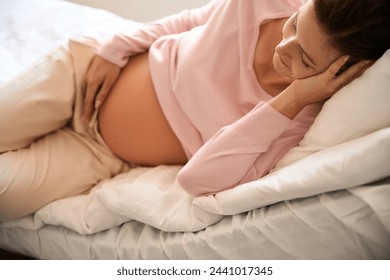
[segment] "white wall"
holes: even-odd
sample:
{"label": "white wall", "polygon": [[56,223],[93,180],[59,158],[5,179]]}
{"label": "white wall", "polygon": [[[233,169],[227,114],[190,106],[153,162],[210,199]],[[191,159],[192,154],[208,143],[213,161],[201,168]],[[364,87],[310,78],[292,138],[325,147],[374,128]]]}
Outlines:
{"label": "white wall", "polygon": [[128,18],[144,22],[149,21],[163,17],[185,9],[199,7],[210,1],[208,0],[67,0],[69,1],[94,7],[105,9],[115,13],[125,18]]}

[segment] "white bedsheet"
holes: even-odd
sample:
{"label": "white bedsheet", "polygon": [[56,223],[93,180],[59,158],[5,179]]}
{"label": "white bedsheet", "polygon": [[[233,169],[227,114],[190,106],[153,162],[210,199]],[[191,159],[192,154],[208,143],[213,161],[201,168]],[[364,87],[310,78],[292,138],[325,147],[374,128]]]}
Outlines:
{"label": "white bedsheet", "polygon": [[[165,232],[136,221],[129,222],[92,235],[82,235],[66,228],[48,225],[38,230],[31,230],[18,227],[10,228],[0,228],[0,247],[42,259],[390,259],[390,247],[389,228],[384,227],[390,219],[388,208],[390,192],[390,179],[351,189],[327,193],[308,198],[282,202],[241,214],[226,217],[219,222],[199,232]],[[33,224],[33,216],[28,216],[25,221]]]}
{"label": "white bedsheet", "polygon": [[0,57],[1,61],[0,72],[0,84],[19,73],[25,68],[52,49],[62,43],[65,43],[69,37],[83,35],[97,38],[101,41],[107,38],[117,31],[123,31],[138,26],[139,23],[121,18],[106,11],[95,9],[91,9],[87,7],[70,3],[65,1],[51,0],[2,0],[0,3]]}

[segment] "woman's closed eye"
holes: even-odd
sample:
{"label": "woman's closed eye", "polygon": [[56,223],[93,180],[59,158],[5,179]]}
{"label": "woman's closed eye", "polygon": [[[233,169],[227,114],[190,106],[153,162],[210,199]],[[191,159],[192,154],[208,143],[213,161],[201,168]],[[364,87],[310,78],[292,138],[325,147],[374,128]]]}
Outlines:
{"label": "woman's closed eye", "polygon": [[292,26],[296,34],[297,28],[298,13],[299,12],[296,12],[293,18],[292,22]]}
{"label": "woman's closed eye", "polygon": [[310,68],[310,65],[309,64],[305,62],[304,55],[304,54],[302,51],[300,54],[300,60],[302,64],[305,68]]}
{"label": "woman's closed eye", "polygon": [[[299,12],[296,12],[291,23],[292,29],[293,27],[294,35],[296,35],[297,31],[297,23]],[[304,50],[300,50],[300,61],[302,65],[306,68],[310,68],[310,65],[305,61],[304,56],[305,55],[303,51]]]}

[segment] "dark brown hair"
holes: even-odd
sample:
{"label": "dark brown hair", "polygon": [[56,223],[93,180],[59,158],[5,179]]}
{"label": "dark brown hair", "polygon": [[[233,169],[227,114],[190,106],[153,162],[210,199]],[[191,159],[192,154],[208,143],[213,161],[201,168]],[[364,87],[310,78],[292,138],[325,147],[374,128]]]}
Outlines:
{"label": "dark brown hair", "polygon": [[314,8],[317,20],[319,24],[326,34],[330,35],[332,46],[343,54],[351,56],[351,61],[356,62],[362,60],[375,60],[381,57],[390,47],[390,0],[314,0]]}

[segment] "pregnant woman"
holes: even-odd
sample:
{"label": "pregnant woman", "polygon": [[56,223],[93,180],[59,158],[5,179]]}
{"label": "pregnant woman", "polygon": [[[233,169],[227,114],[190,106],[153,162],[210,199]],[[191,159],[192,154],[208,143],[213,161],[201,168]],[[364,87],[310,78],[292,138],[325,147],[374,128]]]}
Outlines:
{"label": "pregnant woman", "polygon": [[[128,165],[153,166],[164,164],[179,164],[184,166],[178,175],[178,182],[191,195],[208,195],[260,178],[269,172],[284,154],[299,143],[321,108],[321,103],[361,74],[390,47],[389,24],[388,15],[390,10],[388,0],[312,0],[302,6],[299,0],[213,0],[204,7],[180,13],[143,26],[127,34],[118,34],[99,48],[86,73],[84,115],[84,121],[95,128],[93,141],[84,137],[81,141],[69,125],[63,135],[50,141],[61,141],[70,135],[80,140],[71,140],[77,148],[66,154],[68,165],[63,168],[70,176],[64,183],[42,179],[33,191],[23,191],[32,184],[9,173],[0,176],[0,219],[10,219],[29,214],[54,199],[78,194],[88,190],[99,181],[122,172]],[[9,152],[0,144],[0,165],[10,164],[24,166],[17,158],[19,153],[24,153],[26,158],[33,156],[33,151],[25,150]],[[62,178],[63,173],[48,164],[44,170],[37,168],[32,171],[19,168],[22,177],[24,172],[37,174],[41,177]],[[50,162],[58,161],[59,154],[39,152],[40,157],[50,158]],[[19,204],[27,198],[32,201],[23,207]],[[87,157],[88,164],[79,167]]]}

